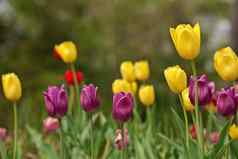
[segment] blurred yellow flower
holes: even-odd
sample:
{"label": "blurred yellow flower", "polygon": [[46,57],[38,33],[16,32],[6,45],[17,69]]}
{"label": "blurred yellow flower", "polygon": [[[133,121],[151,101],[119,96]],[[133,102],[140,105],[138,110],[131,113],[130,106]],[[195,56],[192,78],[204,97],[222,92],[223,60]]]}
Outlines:
{"label": "blurred yellow flower", "polygon": [[170,28],[170,34],[176,49],[179,55],[183,58],[187,60],[192,60],[198,56],[200,51],[200,26],[197,22],[193,28],[190,24],[181,24],[176,27],[176,29],[174,28]]}
{"label": "blurred yellow flower", "polygon": [[189,89],[187,88],[183,90],[182,93],[183,106],[186,111],[193,111],[194,109],[194,107],[189,98]]}
{"label": "blurred yellow flower", "polygon": [[225,47],[227,48],[223,48],[217,51],[216,52],[214,56],[214,67],[218,74],[223,80],[228,81],[233,81],[237,79],[238,77],[238,58],[235,52],[229,47]]}
{"label": "blurred yellow flower", "polygon": [[121,74],[123,79],[128,81],[129,82],[133,82],[135,80],[134,67],[133,63],[130,61],[125,61],[121,63],[120,70]]}
{"label": "blurred yellow flower", "polygon": [[55,50],[56,52],[62,60],[66,63],[73,63],[77,58],[77,49],[74,43],[70,41],[65,41],[58,45],[55,45]]}
{"label": "blurred yellow flower", "polygon": [[135,94],[136,94],[138,87],[137,82],[135,81],[131,83],[131,89],[134,95]]}
{"label": "blurred yellow flower", "polygon": [[212,112],[215,113],[217,112],[217,108],[214,102],[215,101],[211,101],[210,104],[209,102],[205,108],[208,112]]}
{"label": "blurred yellow flower", "polygon": [[124,92],[128,92],[133,93],[132,88],[131,82],[130,84],[128,81],[127,81],[123,79],[117,79],[113,82],[112,86],[112,90],[115,95],[115,93]]}
{"label": "blurred yellow flower", "polygon": [[140,85],[139,94],[139,98],[142,104],[144,104],[146,106],[152,106],[154,104],[155,100],[155,93],[153,85],[142,85],[141,87]]}
{"label": "blurred yellow flower", "polygon": [[135,71],[135,75],[138,80],[147,80],[149,78],[150,74],[150,70],[148,61],[137,61],[139,62],[135,62],[135,67],[134,65]]}
{"label": "blurred yellow flower", "polygon": [[22,94],[22,90],[21,83],[18,77],[15,73],[10,73],[2,75],[2,81],[3,91],[6,98],[10,101],[15,102],[21,98]]}
{"label": "blurred yellow flower", "polygon": [[237,140],[238,138],[238,128],[236,124],[233,124],[229,129],[229,136],[232,138],[230,139]]}
{"label": "blurred yellow flower", "polygon": [[180,68],[181,67],[177,65],[175,66],[169,67],[164,70],[164,75],[168,85],[172,92],[173,91],[175,93],[179,93],[183,91],[187,86],[187,78],[186,74],[184,70]]}

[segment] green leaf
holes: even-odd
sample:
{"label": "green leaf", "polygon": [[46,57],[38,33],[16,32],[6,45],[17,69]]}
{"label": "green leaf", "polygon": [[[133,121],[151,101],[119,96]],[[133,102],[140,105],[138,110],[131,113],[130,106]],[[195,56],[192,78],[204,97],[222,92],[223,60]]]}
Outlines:
{"label": "green leaf", "polygon": [[220,133],[220,139],[218,143],[216,144],[211,152],[208,157],[213,159],[222,148],[223,150],[223,148],[225,145],[225,143],[227,135],[227,130],[230,124],[230,122],[228,121],[223,128]]}
{"label": "green leaf", "polygon": [[35,144],[37,149],[38,149],[39,154],[42,159],[59,159],[59,158],[51,145],[43,143],[42,137],[40,133],[39,133],[35,130],[33,129],[29,126],[27,126],[27,129],[29,133],[33,143]]}

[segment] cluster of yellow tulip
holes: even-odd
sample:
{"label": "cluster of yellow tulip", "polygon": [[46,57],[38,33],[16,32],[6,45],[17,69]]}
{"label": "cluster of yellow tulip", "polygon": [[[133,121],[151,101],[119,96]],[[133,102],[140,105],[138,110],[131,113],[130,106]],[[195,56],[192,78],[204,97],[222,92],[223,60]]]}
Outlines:
{"label": "cluster of yellow tulip", "polygon": [[120,70],[122,78],[123,79],[117,79],[113,82],[112,87],[112,89],[113,93],[125,92],[129,92],[133,94],[134,95],[136,95],[139,82],[136,81],[142,81],[143,84],[140,86],[139,91],[139,98],[142,104],[146,106],[150,106],[154,104],[155,98],[155,91],[153,85],[148,84],[144,84],[145,81],[149,79],[150,74],[150,70],[148,61],[138,61],[133,64],[133,62],[131,61],[125,61],[121,63]]}

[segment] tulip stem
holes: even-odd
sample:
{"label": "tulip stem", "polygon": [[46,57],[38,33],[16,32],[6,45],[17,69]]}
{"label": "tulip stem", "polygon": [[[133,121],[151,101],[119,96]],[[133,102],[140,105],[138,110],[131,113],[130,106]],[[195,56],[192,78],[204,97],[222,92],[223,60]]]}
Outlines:
{"label": "tulip stem", "polygon": [[195,79],[195,112],[196,126],[195,124],[196,131],[198,138],[198,142],[200,146],[200,150],[203,157],[203,143],[202,139],[203,141],[202,136],[203,132],[202,132],[199,121],[200,121],[198,104],[198,90],[197,77],[196,64],[194,60],[190,62],[192,63],[191,64],[193,75]]}
{"label": "tulip stem", "polygon": [[63,159],[64,159],[64,143],[63,139],[64,141],[63,136],[63,132],[62,125],[61,123],[61,128],[59,133],[60,139],[60,158]]}
{"label": "tulip stem", "polygon": [[188,127],[188,120],[187,113],[183,105],[183,102],[181,94],[179,94],[180,103],[181,103],[183,109],[183,113],[185,121],[185,127],[186,131],[185,135],[186,139],[186,145],[189,153],[190,146],[189,145],[189,135],[188,130],[189,132]]}
{"label": "tulip stem", "polygon": [[13,105],[14,119],[14,144],[13,155],[13,159],[16,159],[17,147],[17,133],[18,125],[17,121],[18,123],[17,114],[17,105],[15,102]]}
{"label": "tulip stem", "polygon": [[73,114],[73,101],[75,94],[74,96],[73,86],[69,86],[70,91],[69,100],[69,105],[68,103],[69,107],[69,112],[68,112],[70,116]]}
{"label": "tulip stem", "polygon": [[122,147],[121,154],[121,159],[125,159],[124,152],[124,147],[125,149],[124,144],[124,124],[122,123],[121,122],[120,126],[122,137],[123,149]]}
{"label": "tulip stem", "polygon": [[79,97],[79,88],[77,79],[76,70],[74,64],[69,65],[71,66],[71,69],[73,73],[73,77],[74,83],[76,94],[76,100],[78,106],[80,104]]}
{"label": "tulip stem", "polygon": [[93,140],[94,140],[93,136],[94,138],[93,133],[93,114],[91,113],[89,113],[90,127],[90,145],[91,151],[90,149],[91,153],[91,159],[94,159],[94,143]]}

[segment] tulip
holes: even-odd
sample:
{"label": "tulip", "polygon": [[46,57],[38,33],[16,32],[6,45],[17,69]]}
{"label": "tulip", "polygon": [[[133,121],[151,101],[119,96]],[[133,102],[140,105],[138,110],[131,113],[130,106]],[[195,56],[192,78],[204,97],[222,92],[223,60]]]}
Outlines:
{"label": "tulip", "polygon": [[[125,149],[129,144],[129,138],[128,129],[124,129],[124,130],[123,134],[125,135],[122,137],[122,131],[121,129],[117,129],[116,132],[115,138],[114,140],[114,144],[116,148],[116,149],[121,150]],[[122,138],[124,137],[124,139],[122,139]]]}
{"label": "tulip", "polygon": [[136,62],[134,66],[136,79],[143,81],[147,80],[148,79],[150,75],[150,71],[148,61],[140,61]]}
{"label": "tulip", "polygon": [[168,85],[172,92],[173,91],[175,93],[179,93],[183,91],[186,88],[187,84],[187,78],[186,74],[184,70],[180,68],[181,67],[177,65],[175,66],[169,67],[164,70],[164,75]]}
{"label": "tulip", "polygon": [[73,63],[77,58],[77,49],[74,43],[70,41],[65,41],[58,45],[55,45],[54,52],[54,56],[58,57],[66,63]]}
{"label": "tulip", "polygon": [[222,90],[218,92],[217,101],[217,111],[224,116],[228,116],[235,115],[237,111],[237,105],[236,98],[237,100],[235,93],[235,89],[233,88],[225,88],[227,89],[222,89]]}
{"label": "tulip", "polygon": [[15,73],[10,73],[2,75],[2,79],[3,91],[6,98],[10,101],[15,102],[21,98],[22,94],[22,90],[21,83],[18,77]]}
{"label": "tulip", "polygon": [[235,124],[233,124],[229,129],[229,136],[232,138],[230,139],[237,140],[238,138],[238,126]]}
{"label": "tulip", "polygon": [[189,24],[181,24],[176,27],[176,29],[174,28],[170,28],[170,34],[176,49],[179,55],[183,58],[187,60],[192,60],[196,58],[199,54],[200,48],[200,27],[198,23],[193,27]]}
{"label": "tulip", "polygon": [[57,118],[61,118],[62,117],[67,113],[68,107],[68,100],[67,93],[63,85],[59,87],[57,86],[49,86],[47,90],[44,92],[43,93],[45,102],[45,106],[49,116]]}
{"label": "tulip", "polygon": [[217,112],[217,95],[213,94],[211,101],[207,104],[206,109],[207,111],[215,113]]}
{"label": "tulip", "polygon": [[190,100],[193,105],[195,104],[195,80],[197,80],[198,99],[198,103],[200,106],[204,106],[210,102],[212,98],[212,96],[215,91],[215,86],[214,82],[212,82],[208,81],[208,77],[204,74],[202,75],[197,77],[191,76],[189,82],[189,96]]}
{"label": "tulip", "polygon": [[135,95],[137,91],[138,87],[137,82],[135,81],[131,83],[131,89],[133,94]]}
{"label": "tulip", "polygon": [[0,140],[3,141],[7,138],[7,129],[5,128],[0,128]]}
{"label": "tulip", "polygon": [[128,81],[129,82],[133,82],[135,80],[134,67],[132,62],[130,61],[125,61],[121,63],[120,70],[121,74],[123,79]]}
{"label": "tulip", "polygon": [[183,106],[186,111],[193,111],[194,110],[194,106],[191,102],[189,98],[189,89],[187,88],[183,90],[182,93]]}
{"label": "tulip", "polygon": [[214,56],[214,67],[216,71],[221,78],[226,81],[233,81],[237,79],[238,77],[238,71],[237,73],[238,67],[238,58],[236,54],[230,47],[225,47],[227,48],[223,48],[217,51],[216,52]]}
{"label": "tulip", "polygon": [[142,104],[146,106],[150,106],[154,104],[155,100],[155,93],[153,85],[142,85],[139,90],[139,98]]}
{"label": "tulip", "polygon": [[57,118],[49,117],[47,117],[43,122],[43,131],[48,134],[49,133],[51,133],[56,132],[57,128],[58,130],[60,126],[59,121]]}
{"label": "tulip", "polygon": [[220,136],[219,132],[212,132],[209,136],[209,138],[211,142],[211,143],[216,144],[219,142]]}
{"label": "tulip", "polygon": [[114,119],[115,120],[120,123],[123,123],[127,121],[132,117],[134,104],[133,97],[131,93],[121,92],[113,95],[113,100],[112,115]]}
{"label": "tulip", "polygon": [[[69,70],[68,69],[65,73],[64,78],[65,76],[65,81],[66,81],[68,85],[74,85],[73,71]],[[82,72],[81,71],[77,71],[76,73],[77,83],[79,84],[84,80],[84,76]]]}
{"label": "tulip", "polygon": [[113,82],[112,86],[112,90],[115,95],[115,93],[124,92],[129,92],[135,94],[137,90],[137,83],[135,81],[131,83],[130,83],[127,81],[123,79],[117,79]]}
{"label": "tulip", "polygon": [[80,103],[82,108],[87,112],[94,112],[98,107],[99,109],[100,103],[100,101],[97,94],[97,87],[96,87],[92,84],[88,84],[90,85],[84,85],[82,91],[81,89],[80,98]]}

